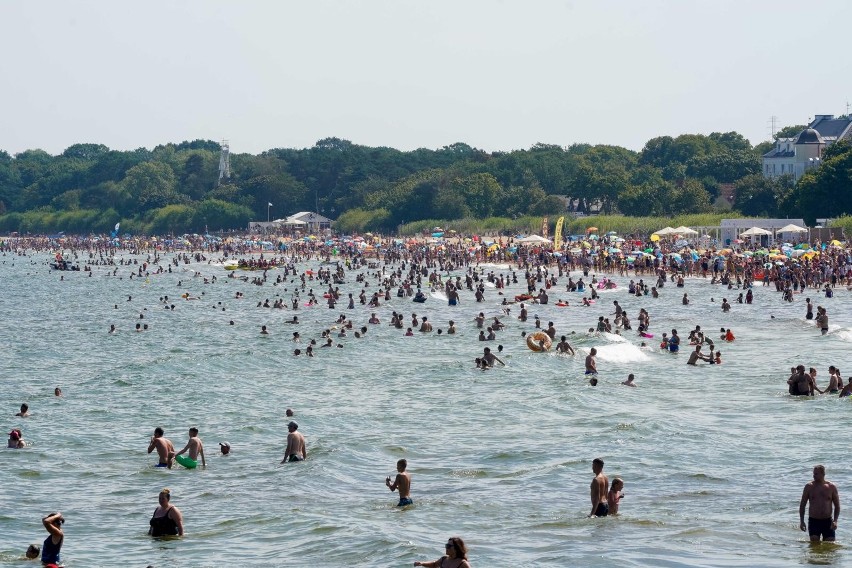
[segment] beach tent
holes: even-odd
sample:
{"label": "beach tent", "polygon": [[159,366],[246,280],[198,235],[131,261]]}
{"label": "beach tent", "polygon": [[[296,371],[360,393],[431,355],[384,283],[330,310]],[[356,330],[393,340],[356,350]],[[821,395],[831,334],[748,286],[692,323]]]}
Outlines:
{"label": "beach tent", "polygon": [[668,227],[666,227],[662,229],[657,231],[652,235],[662,236],[666,236],[676,232],[674,228]]}
{"label": "beach tent", "polygon": [[683,235],[696,235],[699,233],[698,232],[687,227],[683,226],[680,226],[672,230],[673,233]]}
{"label": "beach tent", "polygon": [[771,235],[770,231],[757,227],[753,227],[741,233],[740,232],[740,236],[754,236]]}
{"label": "beach tent", "polygon": [[517,243],[530,244],[536,244],[551,243],[552,241],[538,235],[530,235],[526,237],[518,240]]}
{"label": "beach tent", "polygon": [[808,232],[808,228],[801,227],[794,224],[788,224],[781,228],[775,232],[782,233],[797,233]]}

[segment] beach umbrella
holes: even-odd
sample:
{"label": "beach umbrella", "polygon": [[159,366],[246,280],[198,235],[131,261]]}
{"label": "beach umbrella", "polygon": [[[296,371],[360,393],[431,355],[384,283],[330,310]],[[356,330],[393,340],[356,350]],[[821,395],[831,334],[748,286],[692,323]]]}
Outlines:
{"label": "beach umbrella", "polygon": [[676,230],[670,227],[666,227],[653,233],[652,236],[654,235],[661,236],[666,236],[672,234]]}
{"label": "beach umbrella", "polygon": [[653,234],[649,237],[652,242],[656,242],[660,240],[660,236],[657,234]]}
{"label": "beach umbrella", "polygon": [[598,231],[598,228],[596,227],[588,227],[586,230],[587,233],[589,233]]}
{"label": "beach umbrella", "polygon": [[778,233],[799,233],[808,232],[808,229],[804,227],[798,226],[794,224],[789,224],[777,230]]}
{"label": "beach umbrella", "polygon": [[842,246],[840,241],[836,240],[833,240],[829,243],[833,246]]}
{"label": "beach umbrella", "polygon": [[765,229],[755,226],[741,233],[740,232],[740,236],[754,236],[771,235],[772,233]]}
{"label": "beach umbrella", "polygon": [[617,232],[615,231],[610,231],[606,233],[607,236],[616,235],[617,235]]}
{"label": "beach umbrella", "polygon": [[673,230],[673,233],[683,235],[696,235],[699,233],[698,232],[689,228],[685,226],[679,226]]}

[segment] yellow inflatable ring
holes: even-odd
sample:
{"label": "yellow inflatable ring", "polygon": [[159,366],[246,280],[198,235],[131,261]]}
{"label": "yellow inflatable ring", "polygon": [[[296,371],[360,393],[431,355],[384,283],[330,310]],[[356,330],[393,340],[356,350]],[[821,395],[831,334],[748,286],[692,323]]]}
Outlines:
{"label": "yellow inflatable ring", "polygon": [[528,335],[526,339],[526,342],[529,349],[536,352],[549,351],[552,345],[552,341],[549,335],[542,331],[537,331]]}

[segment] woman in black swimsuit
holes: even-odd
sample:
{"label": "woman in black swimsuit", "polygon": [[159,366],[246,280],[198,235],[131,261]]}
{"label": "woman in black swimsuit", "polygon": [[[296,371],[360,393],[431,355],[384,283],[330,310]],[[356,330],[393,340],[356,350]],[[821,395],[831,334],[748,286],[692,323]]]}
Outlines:
{"label": "woman in black swimsuit", "polygon": [[428,568],[471,568],[467,558],[467,550],[463,540],[459,537],[451,537],[445,545],[446,554],[437,560],[429,562],[414,561],[414,566],[422,566]]}
{"label": "woman in black swimsuit", "polygon": [[154,537],[171,536],[183,536],[184,534],[182,515],[178,509],[170,504],[170,490],[166,488],[161,491],[159,495],[159,505],[155,511],[150,521],[150,526],[148,534]]}

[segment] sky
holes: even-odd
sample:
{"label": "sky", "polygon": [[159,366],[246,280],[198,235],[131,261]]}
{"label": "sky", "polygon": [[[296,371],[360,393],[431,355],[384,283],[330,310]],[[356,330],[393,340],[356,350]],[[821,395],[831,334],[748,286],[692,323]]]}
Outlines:
{"label": "sky", "polygon": [[256,154],[272,148],[306,148],[330,136],[369,146],[436,149],[459,141],[490,152],[524,149],[538,143],[566,146],[577,143],[616,145],[639,151],[651,137],[738,131],[755,144],[770,139],[771,116],[777,116],[777,127],[805,123],[816,114],[844,114],[852,100],[852,60],[848,36],[852,13],[850,0],[582,0],[429,0],[336,0],[183,0],[177,1],[45,0],[4,2],[0,18],[0,149],[13,154],[36,147],[56,155],[74,143],[99,143],[120,151],[194,139],[229,140],[231,152]]}

